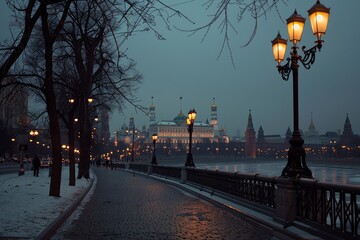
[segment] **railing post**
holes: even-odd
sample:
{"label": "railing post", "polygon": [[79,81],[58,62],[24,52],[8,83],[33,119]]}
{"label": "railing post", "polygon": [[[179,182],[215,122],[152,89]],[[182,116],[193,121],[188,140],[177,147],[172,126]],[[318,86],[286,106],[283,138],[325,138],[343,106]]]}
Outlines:
{"label": "railing post", "polygon": [[287,226],[292,224],[295,219],[297,212],[297,186],[294,178],[280,177],[277,180],[277,187],[275,191],[275,197],[276,215],[273,219]]}
{"label": "railing post", "polygon": [[147,174],[150,175],[152,174],[152,164],[151,164],[149,165],[148,166],[148,170]]}
{"label": "railing post", "polygon": [[186,167],[182,167],[181,170],[181,183],[185,183],[187,180],[187,168]]}

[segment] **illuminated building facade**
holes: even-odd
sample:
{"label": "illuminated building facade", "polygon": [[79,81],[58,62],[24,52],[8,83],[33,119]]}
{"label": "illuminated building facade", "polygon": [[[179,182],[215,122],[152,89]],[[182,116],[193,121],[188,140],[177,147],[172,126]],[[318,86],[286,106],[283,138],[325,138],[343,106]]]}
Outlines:
{"label": "illuminated building facade", "polygon": [[[185,144],[189,143],[189,138],[188,127],[186,123],[186,117],[181,111],[173,120],[169,121],[160,121],[150,125],[149,130],[149,136],[151,136],[156,133],[158,136],[157,142],[160,143],[181,144]],[[205,123],[199,121],[195,121],[193,130],[192,139],[192,143],[214,142],[214,129],[213,125]]]}

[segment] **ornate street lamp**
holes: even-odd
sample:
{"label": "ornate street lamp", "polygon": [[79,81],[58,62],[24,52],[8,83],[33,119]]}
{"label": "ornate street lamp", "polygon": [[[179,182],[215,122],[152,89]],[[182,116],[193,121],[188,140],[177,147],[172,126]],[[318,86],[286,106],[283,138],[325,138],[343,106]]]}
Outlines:
{"label": "ornate street lamp", "polygon": [[151,164],[153,165],[157,165],[157,161],[155,152],[156,150],[156,143],[158,136],[157,134],[153,134],[152,136],[153,144],[153,151],[152,160]]}
{"label": "ornate street lamp", "polygon": [[192,148],[192,139],[193,127],[195,120],[196,116],[196,112],[195,109],[188,111],[188,116],[187,121],[189,137],[189,148],[185,165],[187,167],[195,167],[195,165],[193,161],[193,158],[191,150]]}
{"label": "ornate street lamp", "polygon": [[280,64],[284,59],[287,41],[281,38],[280,33],[272,42],[272,47],[275,60],[278,64],[277,68],[283,79],[287,81],[291,72],[293,73],[293,102],[294,130],[290,142],[290,148],[288,154],[288,160],[287,164],[283,170],[281,176],[286,177],[301,177],[312,178],[312,171],[307,167],[305,157],[305,150],[303,146],[304,141],[301,136],[299,128],[298,93],[298,74],[299,62],[308,70],[314,62],[316,52],[321,50],[323,40],[320,39],[326,32],[330,9],[321,4],[319,0],[308,11],[313,32],[317,38],[315,46],[307,50],[305,46],[301,48],[304,56],[298,55],[298,51],[297,43],[300,42],[304,26],[305,19],[295,11],[293,15],[289,18],[287,20],[289,39],[293,44],[290,58],[287,58],[287,63],[282,66]]}
{"label": "ornate street lamp", "polygon": [[39,132],[36,130],[31,130],[29,134],[30,134],[32,138],[31,137],[31,141],[33,144],[33,157],[35,157],[36,147],[35,139],[37,135],[38,137]]}
{"label": "ornate street lamp", "polygon": [[30,133],[31,136],[34,137],[38,135],[39,134],[37,130],[31,130]]}

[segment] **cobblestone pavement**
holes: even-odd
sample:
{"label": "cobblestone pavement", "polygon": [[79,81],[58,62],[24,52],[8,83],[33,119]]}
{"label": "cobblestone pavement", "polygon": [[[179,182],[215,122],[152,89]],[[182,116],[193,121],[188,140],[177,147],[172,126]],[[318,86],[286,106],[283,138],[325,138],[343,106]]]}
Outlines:
{"label": "cobblestone pavement", "polygon": [[60,229],[52,239],[249,239],[253,240],[260,239],[273,239],[272,234],[257,226],[252,225],[241,219],[217,207],[167,184],[143,176],[121,171],[99,168],[93,169],[97,177],[97,183],[94,193],[82,212],[79,218],[68,224],[68,229]]}

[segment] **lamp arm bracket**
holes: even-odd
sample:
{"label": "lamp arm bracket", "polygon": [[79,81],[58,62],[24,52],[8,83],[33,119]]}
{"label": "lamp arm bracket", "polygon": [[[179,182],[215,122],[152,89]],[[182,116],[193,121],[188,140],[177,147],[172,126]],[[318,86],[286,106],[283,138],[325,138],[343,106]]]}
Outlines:
{"label": "lamp arm bracket", "polygon": [[290,74],[292,70],[291,66],[292,62],[291,64],[291,59],[289,58],[287,58],[287,62],[286,64],[281,66],[282,65],[279,65],[277,66],[278,70],[281,75],[283,80],[288,81]]}
{"label": "lamp arm bracket", "polygon": [[320,40],[315,46],[307,50],[305,46],[302,47],[302,51],[303,51],[304,55],[303,57],[299,56],[299,59],[302,64],[306,69],[310,69],[311,65],[314,64],[315,60],[315,58],[317,50],[320,52],[321,51],[322,43]]}

